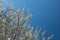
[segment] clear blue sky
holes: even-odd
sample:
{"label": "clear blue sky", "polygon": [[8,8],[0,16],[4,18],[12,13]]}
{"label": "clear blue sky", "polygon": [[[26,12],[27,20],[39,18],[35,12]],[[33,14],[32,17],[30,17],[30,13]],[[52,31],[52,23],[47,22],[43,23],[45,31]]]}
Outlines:
{"label": "clear blue sky", "polygon": [[[32,26],[33,24],[35,28],[39,26],[40,27],[43,29],[47,30],[47,35],[54,34],[54,36],[52,40],[60,40],[60,0],[14,0],[12,1],[14,4],[15,8],[20,9],[18,8],[22,9],[24,6],[25,5],[29,10],[30,8],[30,12],[31,11],[33,16],[32,17],[30,22]],[[11,1],[12,0],[10,0],[10,1]]]}

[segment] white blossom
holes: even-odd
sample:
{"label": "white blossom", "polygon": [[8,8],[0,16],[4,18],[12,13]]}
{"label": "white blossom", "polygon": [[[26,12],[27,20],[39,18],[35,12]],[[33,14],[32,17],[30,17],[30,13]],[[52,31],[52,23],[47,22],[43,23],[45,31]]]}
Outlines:
{"label": "white blossom", "polygon": [[[44,30],[44,32],[41,32],[41,30],[39,29],[34,30],[34,26],[33,26],[32,27],[29,25],[29,20],[31,17],[32,16],[31,12],[29,12],[29,10],[28,10],[28,16],[27,17],[24,17],[25,15],[24,14],[26,12],[26,7],[24,7],[22,11],[19,10],[15,10],[14,7],[12,3],[9,3],[8,8],[5,9],[3,6],[3,3],[6,4],[6,0],[2,0],[3,1],[3,3],[0,2],[0,10],[2,10],[2,11],[0,11],[0,27],[1,27],[1,29],[0,30],[2,31],[0,32],[0,40],[39,40],[39,37],[41,37],[38,35],[43,34],[41,35],[42,36],[42,40],[48,39],[47,40],[50,40],[53,37],[53,35],[50,36],[46,38],[45,35],[46,31]],[[3,8],[4,10],[1,9]],[[8,3],[8,2],[7,2]],[[8,14],[9,13],[9,14]],[[2,30],[1,29],[2,29]]]}

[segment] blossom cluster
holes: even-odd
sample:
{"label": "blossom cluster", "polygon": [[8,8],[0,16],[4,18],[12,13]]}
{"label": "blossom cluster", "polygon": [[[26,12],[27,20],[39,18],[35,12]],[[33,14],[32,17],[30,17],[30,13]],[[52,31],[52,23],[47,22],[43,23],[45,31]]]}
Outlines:
{"label": "blossom cluster", "polygon": [[[39,37],[40,34],[42,35],[42,40],[50,40],[53,36],[53,35],[49,37],[46,39],[44,35],[45,35],[45,31],[41,33],[40,33],[40,29],[36,29],[34,32],[33,29],[34,31],[33,26],[31,28],[29,24],[29,19],[30,19],[32,15],[31,12],[28,11],[28,16],[25,17],[26,9],[26,7],[25,7],[21,10],[17,9],[19,10],[15,10],[13,4],[11,3],[6,2],[6,0],[2,0],[1,2],[0,0],[0,40],[39,40],[40,35]],[[5,4],[9,6],[4,7]]]}

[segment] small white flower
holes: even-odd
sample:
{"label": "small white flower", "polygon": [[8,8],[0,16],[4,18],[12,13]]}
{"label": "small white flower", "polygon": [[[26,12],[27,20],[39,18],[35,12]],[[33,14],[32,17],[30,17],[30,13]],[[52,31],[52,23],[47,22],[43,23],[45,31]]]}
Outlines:
{"label": "small white flower", "polygon": [[8,38],[8,40],[11,40],[11,38]]}

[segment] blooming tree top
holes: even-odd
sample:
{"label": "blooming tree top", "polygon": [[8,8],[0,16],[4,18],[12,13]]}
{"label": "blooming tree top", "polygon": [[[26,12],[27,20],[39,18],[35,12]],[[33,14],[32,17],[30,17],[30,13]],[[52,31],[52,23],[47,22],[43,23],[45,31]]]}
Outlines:
{"label": "blooming tree top", "polygon": [[[19,10],[15,10],[13,4],[11,3],[6,2],[6,0],[2,0],[1,2],[0,0],[0,40],[39,40],[40,35],[39,37],[40,33],[40,29],[35,29],[37,30],[33,31],[33,27],[30,27],[29,23],[29,19],[30,19],[32,15],[31,12],[28,11],[28,16],[26,18],[25,15],[24,15],[26,11],[26,7],[25,7],[21,10],[17,9]],[[49,37],[46,39],[44,35],[45,35],[45,31],[41,33],[42,35],[42,40],[50,40],[51,39],[53,35]],[[5,9],[4,4],[8,5],[8,7],[7,5]]]}

